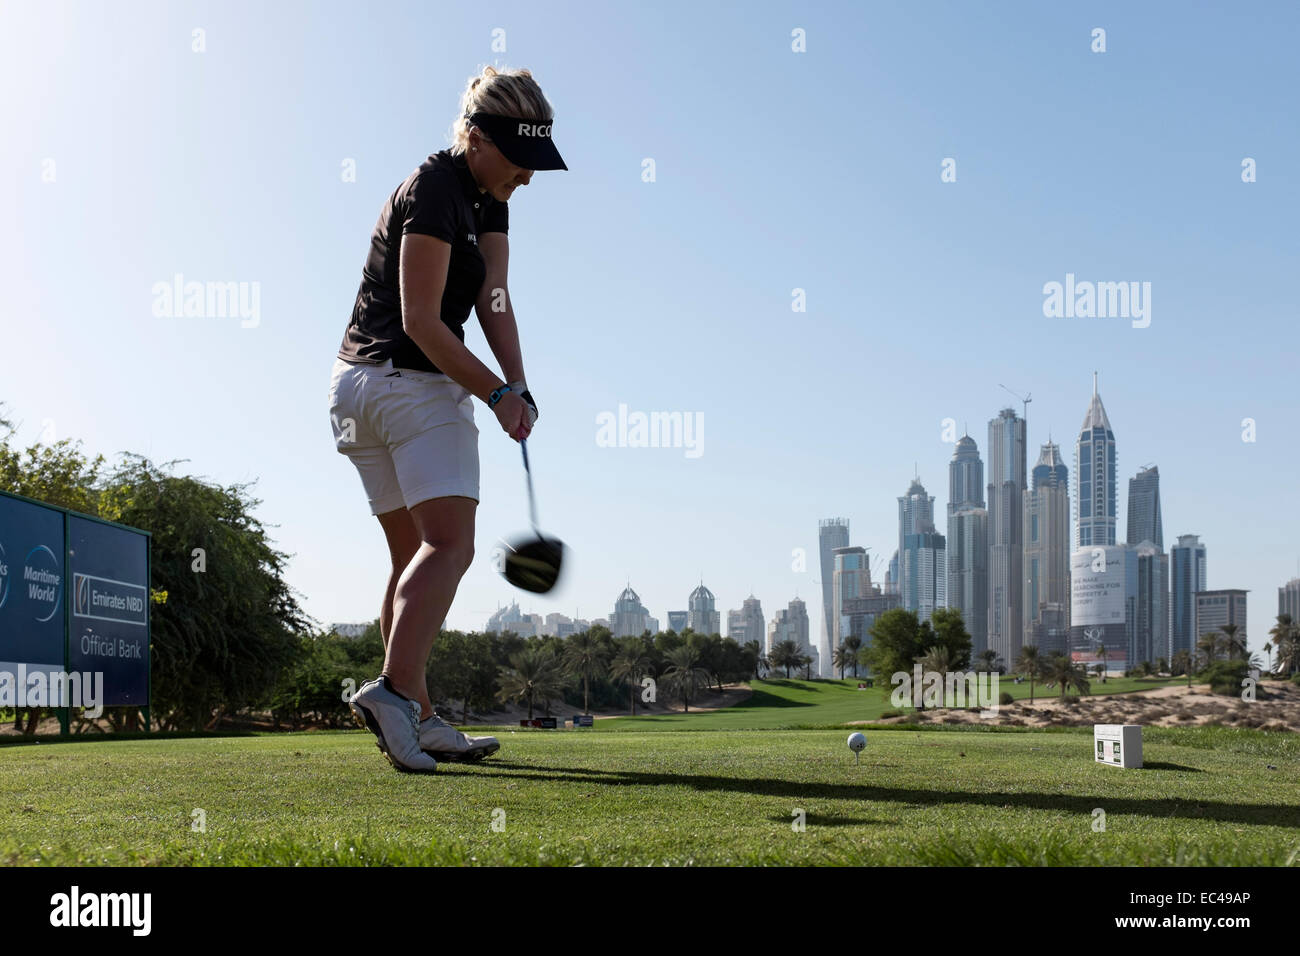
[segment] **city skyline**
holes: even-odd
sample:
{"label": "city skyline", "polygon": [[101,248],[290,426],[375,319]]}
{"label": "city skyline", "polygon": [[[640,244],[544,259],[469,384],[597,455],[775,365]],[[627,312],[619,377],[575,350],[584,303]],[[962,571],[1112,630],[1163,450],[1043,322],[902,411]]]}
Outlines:
{"label": "city skyline", "polygon": [[[1194,532],[1212,551],[1211,586],[1247,588],[1251,621],[1272,617],[1275,589],[1296,573],[1297,519],[1254,488],[1300,469],[1300,450],[1286,427],[1295,419],[1293,284],[1300,182],[1285,172],[1300,135],[1289,123],[1294,12],[1271,31],[1227,8],[1186,19],[1140,4],[1103,12],[1112,48],[1098,55],[1075,11],[1033,4],[1007,22],[960,3],[921,19],[894,5],[818,9],[689,7],[690,31],[661,9],[589,10],[583,37],[527,5],[368,11],[365,18],[319,17],[305,43],[293,8],[212,10],[207,54],[190,50],[191,20],[180,7],[132,18],[90,5],[73,18],[34,3],[14,6],[6,69],[47,77],[40,97],[10,97],[5,123],[28,133],[0,156],[12,206],[0,229],[14,341],[35,326],[60,355],[60,383],[38,362],[10,362],[1,398],[23,444],[44,436],[84,440],[87,454],[135,452],[223,485],[247,482],[306,611],[321,623],[373,618],[388,577],[389,554],[354,471],[334,449],[325,412],[329,367],[355,296],[368,238],[386,197],[431,151],[445,147],[459,93],[484,62],[531,69],[556,108],[555,135],[571,170],[540,172],[510,200],[510,277],[529,385],[542,413],[528,445],[541,527],[567,544],[565,577],[552,597],[523,599],[532,611],[603,618],[629,578],[657,616],[681,609],[701,570],[722,607],[734,608],[751,590],[769,611],[800,594],[819,636],[824,612],[815,520],[841,514],[873,557],[887,563],[897,545],[896,497],[918,471],[934,494],[966,423],[989,463],[984,425],[1010,399],[1002,385],[1032,396],[1026,444],[1059,441],[1067,463],[1094,369],[1099,371],[1127,479],[1144,463],[1159,463],[1165,544]],[[511,593],[492,555],[530,520],[520,451],[477,401],[481,474],[474,563],[457,592],[447,626],[477,630]],[[678,64],[708,55],[724,101],[744,97],[772,141],[762,163],[736,163],[734,140],[682,136],[682,104],[709,94]],[[1118,318],[1044,315],[1044,285],[1068,277],[1151,283],[1149,326]],[[258,321],[153,315],[151,288],[174,278],[260,284]],[[704,421],[702,451],[597,444],[597,417],[619,409],[692,412]],[[74,217],[115,223],[112,255],[74,250],[85,274],[67,282],[62,225]],[[409,116],[376,133],[374,106],[395,82],[414,89]],[[737,389],[728,375],[684,372],[684,355],[741,363],[762,389]],[[392,49],[390,75],[346,77],[321,65],[351,61]],[[1035,117],[1061,115],[1095,130],[1062,148]],[[258,150],[206,149],[216,131],[237,128]],[[794,114],[842,134],[811,143],[788,128]],[[258,228],[271,208],[296,222],[292,256],[278,230]],[[471,320],[465,342],[490,362],[482,332]],[[806,53],[789,49],[793,22],[808,33]],[[294,90],[291,119],[267,90]],[[862,402],[845,404],[833,384],[847,379]],[[633,89],[644,75],[663,80],[650,98]],[[492,49],[494,27],[510,27],[508,49]],[[440,56],[421,55],[428,35],[439,36]],[[703,213],[708,229],[681,228]],[[1196,55],[1213,35],[1216,56]],[[1243,182],[1248,157],[1260,175]]]}

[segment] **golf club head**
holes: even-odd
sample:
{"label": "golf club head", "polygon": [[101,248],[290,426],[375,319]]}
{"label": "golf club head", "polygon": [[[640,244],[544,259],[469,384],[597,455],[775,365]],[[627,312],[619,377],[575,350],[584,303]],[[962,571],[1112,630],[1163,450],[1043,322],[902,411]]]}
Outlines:
{"label": "golf club head", "polygon": [[519,588],[536,593],[548,593],[556,584],[561,572],[564,544],[557,539],[534,536],[525,536],[510,543],[511,549],[505,557],[502,573],[509,582]]}

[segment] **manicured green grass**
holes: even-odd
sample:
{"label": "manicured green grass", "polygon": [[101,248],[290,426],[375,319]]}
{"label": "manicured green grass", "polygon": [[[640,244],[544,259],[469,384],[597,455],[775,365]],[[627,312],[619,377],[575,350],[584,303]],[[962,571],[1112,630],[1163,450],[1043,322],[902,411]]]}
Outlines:
{"label": "manicured green grass", "polygon": [[[392,771],[364,732],[185,739],[84,741],[0,747],[0,863],[125,864],[1017,864],[1036,865],[1285,864],[1300,859],[1300,815],[1294,783],[1300,771],[1300,736],[1215,728],[1146,731],[1146,770],[1122,770],[1093,763],[1090,733],[1072,730],[1052,732],[868,731],[869,745],[859,764],[845,748],[846,731],[592,732],[585,730],[503,732],[501,753],[478,766],[444,765],[435,776],[402,775]],[[206,833],[192,830],[195,809],[205,812]],[[1095,809],[1105,811],[1105,832],[1094,831]],[[793,831],[796,810],[805,814],[806,831]]]}
{"label": "manicured green grass", "polygon": [[[885,684],[858,691],[856,679],[813,681],[780,678],[750,681],[753,693],[747,701],[717,711],[662,714],[601,720],[596,722],[597,729],[604,731],[784,729],[807,729],[837,726],[853,721],[876,720],[885,712],[896,709],[889,699],[893,688],[886,680]],[[1097,681],[1092,682],[1093,695],[1121,693],[1166,686],[1172,682],[1168,679],[1111,678],[1104,685]],[[999,680],[998,693],[1009,692],[1017,699],[1029,699],[1031,687],[1028,681],[1017,686],[1012,679]],[[1034,688],[1036,698],[1057,696],[1040,682]],[[900,709],[911,712],[911,706]]]}

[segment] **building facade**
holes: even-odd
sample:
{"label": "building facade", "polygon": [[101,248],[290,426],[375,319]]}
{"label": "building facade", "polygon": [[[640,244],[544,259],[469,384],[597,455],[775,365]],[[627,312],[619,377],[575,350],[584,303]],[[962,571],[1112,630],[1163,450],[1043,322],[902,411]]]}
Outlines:
{"label": "building facade", "polygon": [[1097,389],[1097,380],[1094,374],[1094,392],[1075,446],[1076,499],[1075,504],[1077,533],[1076,548],[1116,545],[1117,503],[1117,469],[1115,437]]}
{"label": "building facade", "polygon": [[1134,545],[1148,540],[1160,549],[1164,549],[1160,498],[1158,467],[1153,465],[1139,470],[1138,474],[1129,481],[1127,516],[1127,542]]}
{"label": "building facade", "polygon": [[834,562],[833,554],[835,549],[849,546],[849,520],[845,518],[830,518],[819,521],[818,535],[822,598],[822,618],[818,645],[819,651],[819,661],[824,662],[830,658],[833,623],[833,584]]}
{"label": "building facade", "polygon": [[688,599],[688,617],[687,626],[697,633],[709,635],[721,633],[720,626],[720,614],[716,609],[716,603],[713,593],[701,583],[691,593]]}
{"label": "building facade", "polygon": [[946,593],[948,605],[959,610],[972,640],[972,655],[976,656],[988,647],[988,563],[989,559],[988,514],[985,504],[984,468],[976,443],[967,435],[958,441],[949,465],[949,496],[946,539],[947,569]]}
{"label": "building facade", "polygon": [[1196,535],[1180,535],[1170,551],[1170,628],[1169,651],[1170,659],[1181,650],[1194,654],[1199,635],[1196,622],[1196,594],[1207,590],[1207,550]]}
{"label": "building facade", "polygon": [[1108,669],[1123,671],[1136,651],[1137,631],[1138,575],[1136,550],[1125,545],[1091,546],[1074,551],[1071,556],[1071,598],[1069,652],[1072,659],[1090,665],[1102,660],[1102,648]]}
{"label": "building facade", "polygon": [[1070,544],[1069,474],[1056,444],[1049,442],[1040,447],[1040,456],[1031,472],[1031,485],[1024,495],[1023,528],[1025,543],[1023,570],[1025,575],[1023,643],[1037,645],[1042,653],[1064,652],[1064,641],[1069,624]]}
{"label": "building facade", "polygon": [[641,602],[638,595],[629,585],[624,590],[616,601],[610,620],[609,629],[613,637],[638,636],[648,630],[652,635],[658,632],[658,621],[653,618]]}
{"label": "building facade", "polygon": [[1134,653],[1130,664],[1136,664],[1145,661],[1155,665],[1160,659],[1169,660],[1169,558],[1161,546],[1149,540],[1144,540],[1136,546],[1138,602]]}
{"label": "building facade", "polygon": [[1199,637],[1209,633],[1221,633],[1224,625],[1237,625],[1236,638],[1245,647],[1247,635],[1247,591],[1242,589],[1220,589],[1201,592],[1195,595],[1196,617],[1196,632]]}
{"label": "building facade", "polygon": [[989,422],[989,483],[987,489],[989,551],[988,647],[1011,666],[1018,657],[1023,641],[1024,540],[1023,531],[1023,498],[1026,488],[1026,420],[1007,407]]}

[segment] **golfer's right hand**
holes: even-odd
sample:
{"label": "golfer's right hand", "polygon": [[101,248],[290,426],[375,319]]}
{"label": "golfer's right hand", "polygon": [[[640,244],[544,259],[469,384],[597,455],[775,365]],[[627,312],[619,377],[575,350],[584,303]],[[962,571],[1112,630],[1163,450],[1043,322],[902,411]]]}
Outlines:
{"label": "golfer's right hand", "polygon": [[492,408],[503,430],[511,437],[516,440],[527,438],[531,431],[529,407],[525,401],[518,395],[512,392],[506,392]]}

